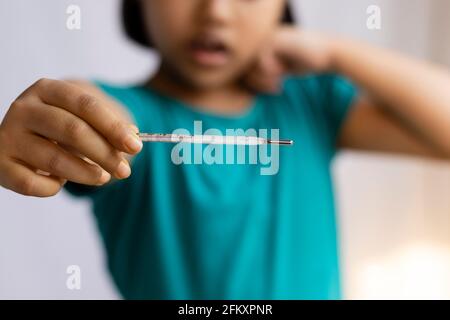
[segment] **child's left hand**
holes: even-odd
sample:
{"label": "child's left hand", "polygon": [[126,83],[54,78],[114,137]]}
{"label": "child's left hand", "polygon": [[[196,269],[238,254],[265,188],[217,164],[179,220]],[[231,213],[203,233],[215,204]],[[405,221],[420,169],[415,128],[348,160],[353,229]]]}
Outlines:
{"label": "child's left hand", "polygon": [[294,27],[281,27],[274,35],[271,41],[258,55],[254,64],[250,69],[245,79],[246,83],[253,89],[260,92],[275,93],[279,91],[283,75],[292,74],[319,73],[329,71],[332,67],[332,55],[331,42],[323,35],[317,33],[307,32]]}

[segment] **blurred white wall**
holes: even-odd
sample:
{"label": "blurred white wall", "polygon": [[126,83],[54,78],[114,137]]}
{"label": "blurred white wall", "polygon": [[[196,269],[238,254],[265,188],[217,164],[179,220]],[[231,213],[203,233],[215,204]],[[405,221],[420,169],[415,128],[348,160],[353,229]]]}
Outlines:
{"label": "blurred white wall", "polygon": [[[336,162],[335,173],[340,215],[344,285],[346,298],[450,298],[450,165],[398,157],[345,153]],[[142,79],[154,68],[156,57],[129,44],[120,33],[118,21],[118,0],[38,0],[2,0],[0,4],[0,119],[4,114],[12,100],[26,87],[40,77],[63,78],[99,78],[120,83]],[[0,188],[0,298],[37,298],[88,299],[97,298],[112,299],[118,297],[105,269],[103,253],[87,203],[74,200],[63,194],[50,199],[25,198]],[[293,0],[304,27],[343,33],[376,43],[405,51],[420,57],[429,57],[439,62],[450,64],[450,2],[446,0],[373,0]],[[66,27],[66,8],[71,4],[79,5],[82,10],[82,30],[69,32]],[[66,268],[70,265],[80,265],[82,272],[82,290],[72,292],[66,288]],[[380,5],[382,12],[382,30],[372,31],[366,29],[366,9],[371,4]]]}

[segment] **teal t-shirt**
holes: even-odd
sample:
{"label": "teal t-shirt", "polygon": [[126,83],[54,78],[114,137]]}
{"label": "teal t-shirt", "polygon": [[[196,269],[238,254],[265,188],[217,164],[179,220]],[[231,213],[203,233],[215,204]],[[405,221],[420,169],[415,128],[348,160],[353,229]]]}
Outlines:
{"label": "teal t-shirt", "polygon": [[[276,174],[263,175],[261,169],[270,167],[258,159],[256,164],[250,161],[250,146],[243,162],[234,161],[196,164],[185,162],[181,164],[174,160],[193,158],[206,150],[208,146],[176,152],[176,145],[165,143],[149,143],[133,161],[133,175],[129,179],[96,189],[68,183],[65,188],[74,195],[89,197],[106,250],[108,266],[117,287],[124,298],[129,299],[337,299],[341,298],[335,210],[330,166],[336,151],[336,140],[342,123],[356,95],[356,88],[345,79],[330,74],[304,77],[291,77],[285,80],[282,93],[275,95],[258,95],[250,109],[240,116],[223,116],[207,113],[150,89],[138,86],[119,87],[97,82],[98,87],[129,109],[141,132],[169,133],[182,128],[194,135],[194,122],[199,120],[203,131],[213,128],[224,135],[227,129],[270,129],[279,129],[279,137],[296,141],[293,147],[280,147]],[[277,154],[270,146],[267,154]],[[219,149],[209,154],[216,156]]]}

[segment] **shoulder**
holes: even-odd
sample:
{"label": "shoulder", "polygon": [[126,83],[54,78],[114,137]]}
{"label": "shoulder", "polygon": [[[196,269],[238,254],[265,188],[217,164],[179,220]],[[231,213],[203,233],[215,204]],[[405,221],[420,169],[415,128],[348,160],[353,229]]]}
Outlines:
{"label": "shoulder", "polygon": [[297,102],[296,104],[308,105],[313,108],[324,109],[321,111],[329,111],[335,109],[347,109],[354,99],[358,94],[358,88],[348,79],[336,74],[321,74],[319,75],[297,76],[287,78],[285,81],[283,90],[285,95],[291,100]]}
{"label": "shoulder", "polygon": [[284,83],[284,89],[289,93],[294,94],[300,92],[298,91],[308,92],[311,94],[316,94],[320,93],[322,97],[324,93],[333,93],[334,90],[346,90],[354,89],[354,86],[351,81],[339,75],[331,73],[326,74],[318,74],[302,76],[292,76],[287,78]]}

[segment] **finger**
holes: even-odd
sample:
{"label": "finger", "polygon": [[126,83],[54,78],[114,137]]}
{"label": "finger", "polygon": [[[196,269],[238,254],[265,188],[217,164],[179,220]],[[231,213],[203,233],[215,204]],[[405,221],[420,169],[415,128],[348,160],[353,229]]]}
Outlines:
{"label": "finger", "polygon": [[278,61],[276,60],[274,55],[266,53],[267,54],[262,54],[259,58],[259,60],[249,72],[247,76],[247,81],[251,88],[252,88],[259,92],[275,93],[280,91],[280,86],[281,80],[285,71]]}
{"label": "finger", "polygon": [[24,119],[26,127],[33,132],[54,141],[73,148],[82,155],[88,158],[119,179],[123,179],[130,176],[131,170],[128,163],[118,151],[103,137],[83,120],[68,112],[62,109],[45,104],[41,102],[37,102],[29,106],[30,110]]}
{"label": "finger", "polygon": [[4,174],[0,175],[0,184],[6,188],[22,195],[40,197],[48,197],[56,195],[61,189],[64,183],[65,182],[55,177],[42,175],[38,174],[33,170],[22,164],[11,159],[0,161],[1,170]]}
{"label": "finger", "polygon": [[250,74],[246,79],[247,85],[258,92],[269,93],[276,93],[280,91],[281,83],[281,77],[275,76],[269,76],[263,77],[259,76],[256,74]]}
{"label": "finger", "polygon": [[263,73],[275,76],[280,76],[287,71],[284,66],[281,62],[280,58],[277,56],[273,50],[269,50],[260,56],[260,57],[258,65],[258,69]]}
{"label": "finger", "polygon": [[96,186],[102,185],[108,182],[111,178],[110,174],[105,171],[97,165],[91,164],[69,153],[56,144],[44,138],[31,134],[27,134],[18,145],[13,156],[26,163],[31,167],[36,168],[52,175],[81,184]]}
{"label": "finger", "polygon": [[68,180],[60,177],[55,176],[49,173],[39,169],[36,169],[34,170],[37,174],[46,176],[55,178],[56,179],[60,181],[62,187],[66,184]]}
{"label": "finger", "polygon": [[36,85],[40,98],[47,104],[56,106],[64,109],[82,119],[100,133],[116,148],[121,151],[131,154],[137,154],[142,148],[142,142],[130,128],[128,123],[126,123],[116,115],[108,105],[108,102],[104,100],[86,93],[84,90],[68,82],[44,79],[39,81]]}

